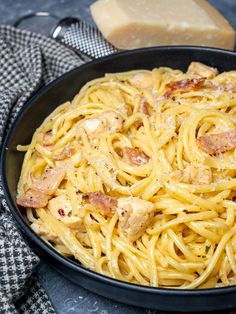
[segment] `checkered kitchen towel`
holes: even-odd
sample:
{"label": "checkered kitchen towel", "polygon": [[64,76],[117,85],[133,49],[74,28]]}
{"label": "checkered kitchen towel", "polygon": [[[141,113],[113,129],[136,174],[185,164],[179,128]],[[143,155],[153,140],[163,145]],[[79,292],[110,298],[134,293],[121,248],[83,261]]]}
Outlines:
{"label": "checkered kitchen towel", "polygon": [[[8,127],[14,119],[20,109],[25,102],[38,87],[48,83],[64,73],[80,65],[82,61],[79,56],[72,51],[51,39],[42,37],[42,36],[13,28],[9,26],[0,26],[0,145]],[[39,262],[39,258],[32,252],[19,233],[13,221],[4,199],[2,189],[0,188],[1,205],[0,210],[0,313],[8,314],[23,313],[33,313],[46,314],[55,313],[50,301],[34,274],[35,267]]]}

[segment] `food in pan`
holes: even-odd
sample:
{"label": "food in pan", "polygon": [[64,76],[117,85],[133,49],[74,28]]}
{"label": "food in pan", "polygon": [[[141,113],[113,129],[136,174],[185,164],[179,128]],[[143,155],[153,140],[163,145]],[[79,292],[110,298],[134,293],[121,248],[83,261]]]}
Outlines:
{"label": "food in pan", "polygon": [[25,155],[18,187],[17,203],[25,208],[28,219],[33,230],[64,256],[78,260],[81,265],[98,273],[128,282],[144,285],[185,289],[208,288],[231,285],[236,282],[236,227],[235,223],[236,203],[236,70],[218,74],[217,69],[197,62],[192,62],[186,72],[165,67],[110,74],[87,83],[73,99],[59,106],[42,124],[36,131],[29,146],[17,146]]}

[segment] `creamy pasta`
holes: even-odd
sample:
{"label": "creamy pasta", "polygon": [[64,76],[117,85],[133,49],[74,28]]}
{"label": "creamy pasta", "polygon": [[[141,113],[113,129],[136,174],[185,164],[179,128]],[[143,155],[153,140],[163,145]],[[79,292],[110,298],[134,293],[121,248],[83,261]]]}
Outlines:
{"label": "creamy pasta", "polygon": [[120,280],[143,285],[188,289],[217,287],[234,284],[236,279],[236,228],[235,221],[236,205],[235,201],[236,191],[236,70],[218,74],[218,70],[193,61],[186,72],[165,67],[110,74],[87,83],[72,100],[61,105],[47,117],[34,134],[31,143],[26,146],[18,145],[18,150],[26,152],[18,186],[17,203],[26,208],[27,217],[34,231],[63,255],[78,260],[80,264],[89,269]]}

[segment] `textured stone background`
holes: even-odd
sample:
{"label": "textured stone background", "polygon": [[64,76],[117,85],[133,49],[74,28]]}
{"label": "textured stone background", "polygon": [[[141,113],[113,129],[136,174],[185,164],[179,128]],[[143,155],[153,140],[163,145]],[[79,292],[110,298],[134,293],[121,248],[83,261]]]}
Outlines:
{"label": "textured stone background", "polygon": [[[164,313],[151,310],[146,310],[125,305],[111,301],[107,299],[91,293],[78,286],[71,283],[60,275],[57,272],[44,262],[41,262],[38,271],[39,277],[43,285],[47,291],[56,309],[59,314],[88,314],[92,313],[109,314],[145,314]],[[6,0],[0,0],[0,23],[7,23],[11,24],[20,16],[37,11],[48,11],[57,15],[61,18],[68,16],[74,16],[85,20],[93,24],[89,11],[89,6],[94,0]],[[236,30],[236,0],[210,0],[227,18]],[[56,22],[51,19],[32,19],[21,25],[25,28],[48,35],[50,29]],[[236,311],[230,311],[231,314],[236,313]]]}

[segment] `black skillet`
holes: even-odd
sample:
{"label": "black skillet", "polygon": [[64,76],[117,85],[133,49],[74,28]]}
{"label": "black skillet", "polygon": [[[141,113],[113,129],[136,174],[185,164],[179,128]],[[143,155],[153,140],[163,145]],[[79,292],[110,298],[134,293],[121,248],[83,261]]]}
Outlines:
{"label": "black skillet", "polygon": [[23,215],[24,210],[16,205],[16,188],[20,173],[23,158],[23,154],[16,150],[17,144],[28,144],[35,130],[49,114],[60,104],[72,98],[87,81],[101,76],[108,72],[118,72],[136,69],[150,69],[161,66],[167,66],[185,71],[191,61],[199,61],[218,68],[221,71],[236,69],[236,53],[217,49],[197,47],[160,47],[156,48],[141,49],[117,54],[88,63],[64,75],[45,88],[40,90],[26,103],[9,131],[4,143],[1,156],[1,168],[6,199],[10,209],[19,227],[36,253],[50,263],[65,277],[91,291],[114,300],[133,305],[167,311],[183,311],[188,312],[217,310],[231,308],[236,306],[236,286],[213,289],[199,290],[188,290],[162,289],[130,284],[97,274],[82,267],[77,263],[61,256],[42,240],[32,231]]}

